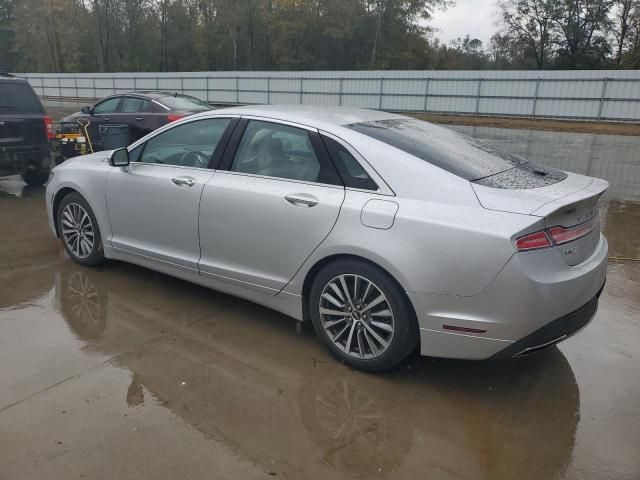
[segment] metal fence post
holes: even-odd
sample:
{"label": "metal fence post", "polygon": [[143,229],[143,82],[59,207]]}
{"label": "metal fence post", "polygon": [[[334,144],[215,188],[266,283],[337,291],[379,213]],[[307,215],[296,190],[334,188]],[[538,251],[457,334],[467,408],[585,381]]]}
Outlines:
{"label": "metal fence post", "polygon": [[380,81],[379,98],[379,104],[378,106],[380,110],[382,109],[383,99],[383,91],[384,81],[384,77],[380,77]]}
{"label": "metal fence post", "polygon": [[58,89],[58,95],[59,93],[58,97],[62,97],[61,92],[61,86],[60,77],[57,77]]}
{"label": "metal fence post", "polygon": [[77,77],[74,77],[75,93],[75,97],[78,98],[79,98],[78,90]]}
{"label": "metal fence post", "polygon": [[156,75],[155,80],[155,89],[156,91],[159,90],[159,79]]}
{"label": "metal fence post", "polygon": [[537,77],[534,95],[533,102],[531,120],[535,119],[536,113],[537,103],[539,88],[540,81],[540,77]]}
{"label": "metal fence post", "polygon": [[597,121],[598,123],[601,119],[602,113],[605,100],[606,90],[608,81],[608,77],[604,77],[602,84],[601,94],[600,98],[600,102],[597,117]]}
{"label": "metal fence post", "polygon": [[430,78],[428,77],[427,76],[425,85],[424,102],[424,106],[423,110],[426,114],[427,110],[427,105],[429,92],[429,88]]}
{"label": "metal fence post", "polygon": [[267,104],[270,104],[271,102],[271,78],[269,75],[267,78]]}
{"label": "metal fence post", "polygon": [[343,86],[343,77],[340,77],[339,82],[339,106],[342,106]]}
{"label": "metal fence post", "polygon": [[476,102],[475,115],[478,116],[479,114],[479,109],[481,90],[482,82],[483,80],[481,76],[478,80],[477,93]]}
{"label": "metal fence post", "polygon": [[181,74],[180,79],[180,83],[181,93],[184,94],[184,78]]}
{"label": "metal fence post", "polygon": [[137,91],[137,77],[135,76],[133,77],[134,83],[134,92]]}
{"label": "metal fence post", "polygon": [[302,106],[303,102],[303,84],[304,78],[302,77],[300,77],[300,93],[299,102]]}
{"label": "metal fence post", "polygon": [[210,90],[210,86],[209,82],[210,78],[209,76],[205,77],[205,81],[206,99],[207,104],[210,100],[210,94],[209,96]]}
{"label": "metal fence post", "polygon": [[93,98],[96,99],[97,97],[96,90],[95,77],[92,77],[93,93],[94,93]]}
{"label": "metal fence post", "polygon": [[235,103],[238,104],[239,104],[239,77],[237,72],[236,70],[235,85],[236,95],[236,99]]}

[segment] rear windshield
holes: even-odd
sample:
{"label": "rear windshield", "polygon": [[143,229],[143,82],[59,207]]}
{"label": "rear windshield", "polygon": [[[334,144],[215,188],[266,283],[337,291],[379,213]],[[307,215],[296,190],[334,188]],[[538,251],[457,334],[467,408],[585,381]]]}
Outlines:
{"label": "rear windshield", "polygon": [[42,113],[41,107],[39,101],[29,86],[24,83],[16,83],[2,82],[0,85],[0,112],[5,113]]}
{"label": "rear windshield", "polygon": [[194,97],[178,95],[176,96],[170,96],[162,97],[158,99],[159,102],[173,110],[184,110],[199,111],[210,110],[211,108],[208,104]]}
{"label": "rear windshield", "polygon": [[406,118],[408,119],[391,119],[351,124],[346,127],[390,145],[465,179],[472,181],[491,176],[527,163],[524,159],[500,151],[489,145],[460,133],[419,120]]}

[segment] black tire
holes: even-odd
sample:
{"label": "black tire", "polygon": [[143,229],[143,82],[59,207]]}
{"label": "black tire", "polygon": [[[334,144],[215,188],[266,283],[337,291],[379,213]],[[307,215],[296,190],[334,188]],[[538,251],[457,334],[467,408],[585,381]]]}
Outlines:
{"label": "black tire", "polygon": [[21,177],[25,183],[26,183],[30,186],[40,186],[44,185],[47,181],[49,177],[49,170],[42,171],[42,170],[38,171],[34,170],[27,170],[21,174]]}
{"label": "black tire", "polygon": [[[383,371],[394,367],[404,360],[415,348],[419,339],[419,334],[415,314],[404,292],[394,279],[377,267],[366,262],[355,259],[344,259],[335,261],[323,267],[313,280],[308,300],[309,313],[317,335],[335,357],[344,363],[354,368],[365,371]],[[340,347],[329,337],[329,333],[325,330],[320,312],[321,304],[321,297],[325,288],[329,288],[329,284],[342,275],[346,275],[345,279],[359,277],[361,281],[367,280],[375,286],[386,298],[386,302],[393,315],[392,323],[393,329],[390,339],[384,350],[378,342],[375,346],[383,351],[377,354],[371,350],[367,350],[369,343],[364,347],[365,355],[368,351],[372,358],[359,358],[344,351],[345,346]],[[353,321],[355,317],[349,317],[350,324],[365,321],[367,317]],[[357,326],[364,330],[368,327],[364,325]],[[341,318],[338,314],[333,318]],[[357,344],[355,349],[360,350]],[[366,305],[366,301],[361,302]]]}
{"label": "black tire", "polygon": [[[84,198],[76,191],[65,196],[60,203],[57,213],[57,224],[59,233],[65,249],[68,255],[76,262],[82,265],[89,266],[94,266],[103,263],[105,260],[103,247],[99,225],[91,208]],[[76,205],[81,207],[89,217],[93,234],[93,241],[91,244],[91,248],[84,252],[84,256],[79,250],[74,252],[74,249],[69,243],[63,231],[63,215],[66,207]]]}

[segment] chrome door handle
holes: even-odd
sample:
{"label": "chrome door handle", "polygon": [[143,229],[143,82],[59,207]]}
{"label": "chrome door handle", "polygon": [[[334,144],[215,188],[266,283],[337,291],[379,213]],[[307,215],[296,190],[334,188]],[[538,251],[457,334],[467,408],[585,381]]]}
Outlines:
{"label": "chrome door handle", "polygon": [[295,206],[303,206],[312,207],[318,204],[319,200],[315,197],[311,195],[303,194],[291,194],[284,197],[286,201],[290,203]]}
{"label": "chrome door handle", "polygon": [[182,176],[184,177],[176,177],[171,179],[171,180],[175,185],[192,187],[196,182],[194,178],[188,177]]}
{"label": "chrome door handle", "polygon": [[112,119],[109,117],[105,117],[104,119],[105,121],[109,121]]}
{"label": "chrome door handle", "polygon": [[144,120],[143,119],[143,117],[136,117],[135,120],[140,121]]}

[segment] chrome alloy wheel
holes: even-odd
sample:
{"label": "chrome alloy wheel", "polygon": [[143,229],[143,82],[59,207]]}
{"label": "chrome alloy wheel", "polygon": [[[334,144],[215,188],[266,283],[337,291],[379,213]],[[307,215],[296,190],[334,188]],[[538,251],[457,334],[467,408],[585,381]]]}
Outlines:
{"label": "chrome alloy wheel", "polygon": [[68,248],[76,256],[80,258],[86,258],[93,252],[95,237],[94,227],[92,223],[91,218],[85,209],[80,205],[76,203],[70,203],[64,206],[61,217],[61,228],[64,241]]}
{"label": "chrome alloy wheel", "polygon": [[374,283],[361,276],[353,274],[345,274],[335,277],[326,284],[320,297],[319,310],[322,325],[326,333],[335,346],[350,356],[361,359],[375,358],[385,352],[390,345],[394,332],[394,315],[387,297]]}

